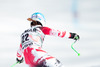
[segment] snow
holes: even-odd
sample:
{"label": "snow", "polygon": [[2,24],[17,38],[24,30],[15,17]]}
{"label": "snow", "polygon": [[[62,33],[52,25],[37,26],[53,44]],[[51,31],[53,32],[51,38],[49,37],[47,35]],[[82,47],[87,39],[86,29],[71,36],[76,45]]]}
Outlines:
{"label": "snow", "polygon": [[[100,67],[100,27],[100,1],[98,0],[77,0],[77,5],[78,17],[76,18],[77,22],[76,23],[72,12],[72,1],[74,0],[11,0],[5,1],[7,0],[2,0],[0,3],[0,61],[0,67],[11,67],[15,62],[16,64],[16,53],[20,43],[20,34],[26,29],[30,27],[30,22],[26,20],[32,13],[36,12],[40,12],[44,14],[46,18],[47,23],[47,27],[48,26],[54,29],[63,30],[61,31],[65,30],[69,32],[75,32],[79,34],[80,36],[80,40],[75,43],[74,47],[80,54],[80,56],[76,56],[78,55],[71,49],[71,45],[74,41],[67,38],[62,38],[50,36],[46,36],[44,43],[43,49],[50,53],[52,56],[56,57],[62,62],[65,67]],[[18,64],[14,67],[27,67],[25,64],[25,63],[21,64]]]}

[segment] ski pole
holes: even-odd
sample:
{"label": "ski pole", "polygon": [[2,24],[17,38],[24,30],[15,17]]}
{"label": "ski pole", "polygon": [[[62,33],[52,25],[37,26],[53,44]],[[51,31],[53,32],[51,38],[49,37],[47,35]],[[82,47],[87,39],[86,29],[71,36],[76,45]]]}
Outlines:
{"label": "ski pole", "polygon": [[17,62],[15,63],[10,67],[13,67],[20,62]]}
{"label": "ski pole", "polygon": [[79,57],[80,55],[80,53],[79,53],[75,50],[73,46],[76,42],[78,40],[76,40],[72,43],[71,47],[78,55]]}

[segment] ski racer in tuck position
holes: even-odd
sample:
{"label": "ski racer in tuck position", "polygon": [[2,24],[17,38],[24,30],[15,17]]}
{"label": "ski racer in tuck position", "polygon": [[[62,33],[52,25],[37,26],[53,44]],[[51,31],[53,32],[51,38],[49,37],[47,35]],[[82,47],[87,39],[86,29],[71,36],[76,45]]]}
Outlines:
{"label": "ski racer in tuck position", "polygon": [[[24,59],[26,64],[30,67],[62,67],[62,65],[60,61],[54,57],[50,55],[44,50],[43,51],[42,46],[45,36],[45,35],[49,35],[56,36],[63,38],[63,37],[67,37],[71,39],[77,40],[79,39],[79,35],[75,34],[77,33],[72,33],[64,31],[63,32],[49,28],[50,27],[44,27],[45,22],[45,18],[44,15],[38,12],[34,13],[33,13],[31,17],[31,18],[26,19],[32,22],[30,24],[31,28],[24,31],[21,36],[21,42],[20,47],[17,52],[17,57],[16,59],[18,63],[22,63],[23,62],[23,58],[22,54],[24,55]],[[77,39],[75,38],[76,36],[77,38]]]}

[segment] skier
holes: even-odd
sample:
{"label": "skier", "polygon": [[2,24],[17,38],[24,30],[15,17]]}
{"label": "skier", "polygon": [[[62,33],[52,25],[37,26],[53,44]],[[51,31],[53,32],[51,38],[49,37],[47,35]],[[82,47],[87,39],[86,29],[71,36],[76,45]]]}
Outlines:
{"label": "skier", "polygon": [[21,42],[20,47],[17,52],[17,57],[16,59],[18,63],[22,63],[23,61],[23,59],[22,52],[24,56],[24,59],[26,63],[29,67],[62,67],[62,65],[60,61],[54,57],[50,55],[44,50],[42,48],[43,43],[45,36],[45,35],[49,35],[56,36],[63,38],[63,37],[67,37],[71,39],[77,40],[79,39],[79,35],[78,35],[75,33],[69,33],[65,31],[62,32],[57,30],[52,29],[48,27],[44,27],[44,25],[46,21],[45,22],[45,17],[43,16],[44,15],[38,12],[34,13],[33,13],[30,19],[29,17],[27,20],[31,21],[31,25],[30,23],[31,28],[24,31],[21,36]]}

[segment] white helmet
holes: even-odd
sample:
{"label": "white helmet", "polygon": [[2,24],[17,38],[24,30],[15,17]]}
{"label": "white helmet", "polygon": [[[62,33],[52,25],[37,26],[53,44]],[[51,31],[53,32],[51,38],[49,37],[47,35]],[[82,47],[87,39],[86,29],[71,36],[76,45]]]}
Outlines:
{"label": "white helmet", "polygon": [[36,12],[37,13],[33,13],[31,17],[32,20],[38,21],[44,26],[46,22],[44,15],[42,13]]}

